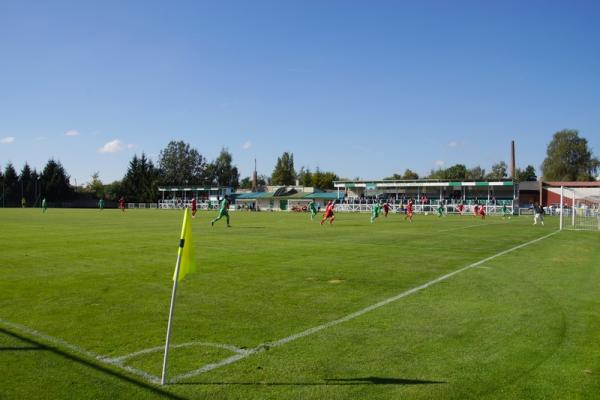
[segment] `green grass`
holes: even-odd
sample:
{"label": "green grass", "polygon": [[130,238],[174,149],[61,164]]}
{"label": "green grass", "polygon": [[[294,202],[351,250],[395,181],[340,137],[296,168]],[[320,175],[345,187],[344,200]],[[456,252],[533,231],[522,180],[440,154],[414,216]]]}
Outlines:
{"label": "green grass", "polygon": [[[138,376],[11,325],[15,323],[109,358],[163,345],[182,213],[173,211],[141,210],[48,210],[0,209],[0,321],[0,363],[0,399],[70,398],[99,399],[126,398],[294,399],[485,398],[600,398],[600,289],[600,235],[592,232],[563,232],[499,257],[362,316],[205,373],[162,387],[148,382]],[[534,226],[527,216],[506,221],[494,218],[416,216],[413,225],[394,214],[370,224],[368,214],[338,214],[334,226],[320,226],[305,214],[232,212],[232,229],[221,220],[212,229],[209,222],[215,213],[200,213],[193,223],[199,270],[179,285],[172,343],[205,342],[227,344],[248,350],[342,317],[485,258],[556,231],[558,221],[547,217],[546,227]],[[170,376],[176,376],[233,355],[229,350],[205,346],[191,346],[171,350]],[[163,355],[158,352],[130,358],[127,365],[159,376]]]}

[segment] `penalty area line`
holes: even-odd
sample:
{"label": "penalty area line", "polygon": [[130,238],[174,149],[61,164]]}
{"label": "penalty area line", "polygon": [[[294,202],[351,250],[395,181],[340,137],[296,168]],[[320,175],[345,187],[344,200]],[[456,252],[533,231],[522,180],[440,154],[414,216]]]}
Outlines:
{"label": "penalty area line", "polygon": [[543,240],[556,234],[561,231],[558,230],[551,233],[505,250],[459,269],[429,281],[421,285],[408,290],[335,320],[308,329],[273,342],[269,342],[261,344],[243,354],[236,354],[215,363],[207,364],[197,369],[173,377],[169,382],[176,383],[182,380],[193,377],[218,368],[232,364],[254,354],[262,352],[271,348],[281,346],[285,344],[321,331],[356,318],[391,303],[427,288],[460,273],[479,266],[494,259]]}

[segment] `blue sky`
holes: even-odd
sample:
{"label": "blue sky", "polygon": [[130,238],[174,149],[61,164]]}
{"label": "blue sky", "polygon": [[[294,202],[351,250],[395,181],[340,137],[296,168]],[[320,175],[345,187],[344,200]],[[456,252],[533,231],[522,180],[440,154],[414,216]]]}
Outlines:
{"label": "blue sky", "polygon": [[42,2],[0,1],[0,166],[12,161],[19,169],[27,161],[39,170],[50,157],[60,160],[80,185],[98,170],[103,181],[121,179],[133,154],[144,152],[154,159],[170,140],[184,140],[213,160],[223,146],[230,150],[243,177],[250,174],[256,156],[259,173],[270,174],[278,156],[286,150],[294,153],[296,166],[332,170],[342,177],[376,179],[410,168],[422,174],[440,165],[464,164],[488,169],[493,162],[508,160],[510,140],[517,140],[517,165],[533,164],[538,170],[553,132],[566,128],[578,129],[599,156],[600,150],[600,1],[416,1],[260,1],[220,2],[148,1]]}

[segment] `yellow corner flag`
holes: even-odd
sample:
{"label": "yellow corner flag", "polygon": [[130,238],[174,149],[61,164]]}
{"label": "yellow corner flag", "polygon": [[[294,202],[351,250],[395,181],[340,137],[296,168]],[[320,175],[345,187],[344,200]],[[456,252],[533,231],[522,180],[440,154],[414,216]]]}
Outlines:
{"label": "yellow corner flag", "polygon": [[172,280],[182,281],[188,273],[196,272],[196,263],[193,250],[192,235],[192,229],[189,208],[185,208],[183,223],[179,245],[178,254],[178,258],[180,258],[180,263],[179,274],[177,274],[177,267]]}

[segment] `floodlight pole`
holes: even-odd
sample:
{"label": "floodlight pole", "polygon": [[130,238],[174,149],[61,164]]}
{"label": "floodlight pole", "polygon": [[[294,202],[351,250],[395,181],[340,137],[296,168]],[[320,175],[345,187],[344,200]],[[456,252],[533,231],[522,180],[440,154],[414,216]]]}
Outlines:
{"label": "floodlight pole", "polygon": [[[178,258],[177,256],[176,266],[172,291],[171,301],[169,315],[166,338],[161,379],[161,385],[165,385],[167,378],[167,373],[168,355],[171,335],[172,329],[172,322],[174,311],[175,302],[179,276],[181,259],[181,252],[178,252]],[[180,248],[182,245],[180,242]]]}

